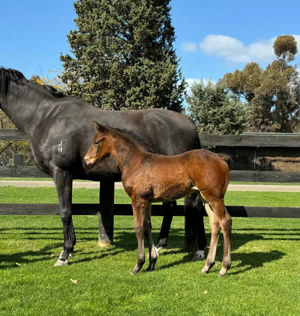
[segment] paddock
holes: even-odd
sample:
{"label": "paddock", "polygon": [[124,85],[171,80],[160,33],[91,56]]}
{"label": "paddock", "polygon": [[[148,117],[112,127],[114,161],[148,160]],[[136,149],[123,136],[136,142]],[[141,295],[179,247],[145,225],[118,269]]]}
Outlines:
{"label": "paddock", "polygon": [[[74,214],[80,214],[81,210],[86,216],[74,216],[78,241],[75,253],[71,259],[72,263],[67,269],[56,268],[52,266],[61,249],[61,223],[56,215],[39,216],[33,214],[58,214],[58,204],[18,204],[10,205],[7,211],[10,215],[2,215],[0,223],[1,238],[0,287],[2,300],[1,312],[11,314],[26,310],[28,314],[65,314],[67,309],[69,313],[91,314],[96,310],[109,314],[143,313],[176,314],[186,311],[187,301],[189,307],[188,314],[228,314],[267,314],[272,310],[278,315],[296,315],[300,313],[299,297],[300,293],[298,264],[300,259],[300,232],[299,207],[293,208],[295,213],[288,218],[286,207],[280,208],[253,207],[241,206],[238,215],[242,215],[243,207],[248,217],[235,217],[233,223],[232,246],[232,265],[225,279],[216,278],[222,254],[218,251],[216,265],[208,276],[199,275],[201,264],[192,261],[192,256],[183,250],[184,228],[184,217],[175,215],[171,228],[168,248],[162,251],[155,273],[142,273],[134,278],[128,273],[132,267],[132,261],[136,256],[136,241],[132,216],[116,215],[114,223],[114,234],[115,244],[105,249],[101,249],[97,246],[98,216],[92,215],[101,210],[99,204],[89,205],[84,210],[83,205],[75,206]],[[248,171],[237,171],[238,176],[234,180],[251,181],[255,179],[269,182],[270,178],[277,182],[283,179],[280,171]],[[37,168],[13,167],[8,171],[20,176],[24,170],[27,177],[32,177],[32,170],[38,173]],[[158,236],[162,217],[153,215],[152,219],[154,239]],[[299,174],[289,172],[284,180],[292,180],[290,184],[300,183]],[[115,204],[115,212],[130,210],[130,204]],[[208,238],[210,232],[208,220],[205,217],[205,227]],[[182,215],[182,209],[179,204],[176,209],[176,215]],[[159,212],[159,208],[155,205],[152,212]],[[141,294],[141,284],[146,284]],[[11,215],[12,206],[16,215]],[[77,304],[72,304],[75,295]],[[10,175],[1,173],[2,178]],[[217,296],[219,304],[214,304]]]}

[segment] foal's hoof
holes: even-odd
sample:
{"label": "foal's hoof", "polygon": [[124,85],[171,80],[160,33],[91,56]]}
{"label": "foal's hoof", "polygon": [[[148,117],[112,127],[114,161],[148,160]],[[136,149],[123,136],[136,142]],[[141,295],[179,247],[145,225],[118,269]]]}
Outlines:
{"label": "foal's hoof", "polygon": [[195,254],[193,258],[193,261],[203,261],[205,258],[204,250],[198,250]]}
{"label": "foal's hoof", "polygon": [[208,269],[204,267],[201,271],[201,273],[206,274],[208,274],[209,273],[209,269]]}
{"label": "foal's hoof", "polygon": [[134,275],[138,273],[140,271],[136,271],[134,268],[130,273],[132,275]]}
{"label": "foal's hoof", "polygon": [[68,260],[62,261],[64,260],[58,259],[56,263],[53,265],[57,267],[58,266],[67,266],[68,264]]}
{"label": "foal's hoof", "polygon": [[229,266],[225,268],[226,267],[222,267],[220,271],[219,272],[219,276],[221,277],[225,276],[230,267],[230,264]]}
{"label": "foal's hoof", "polygon": [[155,265],[156,261],[156,259],[154,262],[149,264],[149,266],[148,266],[146,271],[149,272],[153,272],[154,270]]}
{"label": "foal's hoof", "polygon": [[202,273],[207,274],[209,273],[210,269],[214,266],[215,262],[209,264],[205,264],[204,268],[201,270]]}
{"label": "foal's hoof", "polygon": [[140,266],[136,265],[132,270],[130,273],[131,275],[135,275],[136,274],[141,270],[142,266]]}

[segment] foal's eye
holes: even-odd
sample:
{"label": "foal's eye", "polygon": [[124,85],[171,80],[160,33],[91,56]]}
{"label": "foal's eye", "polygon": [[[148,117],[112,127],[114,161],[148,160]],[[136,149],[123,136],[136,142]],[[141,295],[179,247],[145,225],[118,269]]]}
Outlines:
{"label": "foal's eye", "polygon": [[94,142],[95,146],[99,146],[99,145],[102,141],[104,139],[100,138],[102,139],[99,139]]}

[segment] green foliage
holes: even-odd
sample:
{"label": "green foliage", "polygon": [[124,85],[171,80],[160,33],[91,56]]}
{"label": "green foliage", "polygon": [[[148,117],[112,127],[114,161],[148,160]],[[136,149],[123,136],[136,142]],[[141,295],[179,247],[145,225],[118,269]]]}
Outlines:
{"label": "green foliage", "polygon": [[72,53],[61,57],[65,70],[61,78],[68,86],[70,93],[84,98],[93,104],[103,108],[117,110],[125,108],[130,109],[136,109],[154,107],[161,107],[181,112],[185,86],[181,72],[178,68],[178,62],[172,45],[175,39],[174,29],[171,24],[169,0],[139,0],[109,1],[77,0],[74,5],[77,16],[75,20],[78,29],[70,31],[68,38]]}
{"label": "green foliage", "polygon": [[300,84],[298,77],[298,72],[287,63],[295,58],[293,57],[297,52],[297,46],[294,37],[290,36],[279,36],[274,43],[274,51],[278,58],[269,65],[264,70],[260,68],[258,64],[253,62],[246,65],[242,71],[237,70],[233,73],[228,73],[224,76],[223,81],[227,87],[238,97],[244,97],[246,101],[250,104],[251,114],[251,130],[255,131],[270,132],[293,132],[300,120],[300,106],[299,102],[300,98],[299,88]]}
{"label": "green foliage", "polygon": [[[29,79],[41,85],[49,85],[56,89],[57,90],[62,92],[66,94],[68,92],[67,90],[67,86],[61,81],[60,77],[61,73],[59,70],[53,71],[49,70],[48,75],[42,78],[38,75],[33,76]],[[51,74],[51,80],[49,77]],[[52,74],[54,73],[55,75]]]}
{"label": "green foliage", "polygon": [[262,70],[257,63],[251,62],[253,63],[248,63],[242,71],[237,70],[233,73],[229,73],[225,74],[223,81],[230,90],[237,95],[242,95],[249,103],[255,97],[254,90],[260,85]]}
{"label": "green foliage", "polygon": [[[31,165],[35,162],[33,162],[33,158],[31,152],[30,146],[28,142],[20,141],[0,141],[0,166],[3,165],[13,165],[13,158],[15,154],[22,154],[23,156],[23,163],[26,165]],[[1,109],[0,112],[0,129],[15,129],[16,127],[15,126],[9,119]]]}
{"label": "green foliage", "polygon": [[188,108],[189,114],[196,126],[199,133],[214,134],[239,134],[245,130],[248,125],[248,110],[244,104],[237,98],[233,94],[228,92],[222,83],[215,84],[210,80],[207,85],[202,81],[199,83],[195,83],[191,88],[191,96],[187,96]]}
{"label": "green foliage", "polygon": [[281,36],[278,36],[273,45],[275,55],[279,58],[286,60],[288,62],[292,61],[296,57],[294,57],[297,52],[297,43],[294,37],[289,35],[285,35]]}

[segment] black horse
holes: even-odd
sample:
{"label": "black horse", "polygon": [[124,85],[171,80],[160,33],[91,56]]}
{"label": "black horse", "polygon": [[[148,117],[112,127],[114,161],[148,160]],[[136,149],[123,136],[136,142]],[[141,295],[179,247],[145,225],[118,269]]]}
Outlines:
{"label": "black horse", "polygon": [[[97,109],[78,97],[65,96],[49,86],[43,86],[28,80],[18,71],[10,69],[0,68],[0,107],[22,132],[23,131],[29,140],[34,158],[39,169],[52,176],[55,183],[59,202],[59,209],[63,225],[64,243],[64,248],[56,264],[57,265],[67,264],[68,257],[73,250],[76,240],[72,220],[72,185],[73,179],[87,179],[101,182],[100,193],[100,204],[101,212],[100,221],[99,238],[111,243],[113,233],[111,228],[108,232],[110,226],[105,221],[113,221],[113,208],[114,182],[121,180],[121,175],[117,165],[111,157],[90,169],[83,164],[83,160],[95,133],[92,122],[96,121],[129,134],[135,139],[146,147],[150,152],[171,155],[200,147],[197,133],[193,124],[187,118],[176,112],[159,109],[114,112]],[[163,222],[157,247],[165,246],[172,218],[172,208],[175,202],[165,205],[166,213]],[[206,242],[202,214],[198,212],[197,226],[199,231],[198,240],[198,248],[202,257]],[[186,209],[190,209],[197,205],[195,196],[187,199],[185,203]]]}

